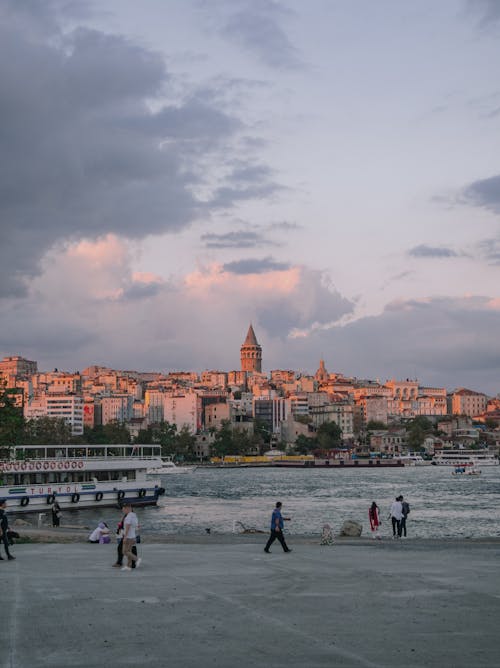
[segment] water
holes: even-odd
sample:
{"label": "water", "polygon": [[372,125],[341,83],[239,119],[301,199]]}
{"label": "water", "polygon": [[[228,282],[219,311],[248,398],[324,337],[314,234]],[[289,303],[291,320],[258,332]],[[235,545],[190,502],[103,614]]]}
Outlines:
{"label": "water", "polygon": [[[391,500],[402,493],[412,509],[407,522],[408,535],[412,537],[477,537],[500,536],[500,467],[484,467],[481,476],[457,478],[451,475],[451,468],[429,466],[396,468],[381,470],[282,469],[272,468],[214,469],[200,468],[191,473],[164,475],[161,482],[167,491],[159,506],[137,510],[144,535],[154,531],[171,534],[201,534],[209,527],[213,533],[232,533],[235,521],[268,532],[271,512],[277,499],[283,502],[283,515],[292,517],[286,528],[289,534],[320,534],[323,523],[330,523],[337,533],[346,519],[355,519],[363,524],[364,534],[369,533],[368,508],[374,499],[379,506],[383,523],[381,533],[388,536],[392,532],[387,516]],[[111,508],[99,510],[77,511],[64,517],[64,524],[79,524],[93,527],[102,519],[114,527],[120,512]]]}

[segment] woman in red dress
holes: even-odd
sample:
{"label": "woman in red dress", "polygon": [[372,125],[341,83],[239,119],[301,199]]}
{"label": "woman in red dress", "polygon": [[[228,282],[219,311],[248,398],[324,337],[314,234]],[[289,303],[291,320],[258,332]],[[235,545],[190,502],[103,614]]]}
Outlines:
{"label": "woman in red dress", "polygon": [[376,539],[380,539],[380,535],[378,534],[378,530],[381,523],[379,512],[379,508],[374,500],[371,505],[368,512],[369,516],[370,525],[372,536],[372,538]]}

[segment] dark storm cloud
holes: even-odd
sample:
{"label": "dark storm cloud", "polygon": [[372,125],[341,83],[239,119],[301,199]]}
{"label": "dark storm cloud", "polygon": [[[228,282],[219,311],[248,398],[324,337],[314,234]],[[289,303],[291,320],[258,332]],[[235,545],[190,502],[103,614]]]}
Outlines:
{"label": "dark storm cloud", "polygon": [[[272,0],[231,0],[230,2],[218,4],[222,15],[219,31],[222,36],[226,37],[251,54],[256,56],[259,60],[269,67],[284,70],[288,70],[300,68],[304,65],[299,51],[292,43],[285,30],[285,25],[295,14],[283,4]],[[207,7],[213,12],[213,3],[208,3]]]}
{"label": "dark storm cloud", "polygon": [[408,251],[408,255],[418,258],[444,258],[457,257],[458,253],[451,248],[443,247],[435,247],[429,246],[425,244],[422,244],[412,248]]}
{"label": "dark storm cloud", "polygon": [[246,259],[223,264],[223,270],[229,273],[239,274],[237,275],[258,274],[279,271],[286,271],[291,266],[287,263],[278,262],[269,257],[261,259]]}
{"label": "dark storm cloud", "polygon": [[464,202],[485,208],[496,213],[500,213],[500,174],[495,176],[475,181],[465,187],[462,193]]}
{"label": "dark storm cloud", "polygon": [[[83,8],[87,3],[4,2],[0,3],[0,156],[0,296],[24,294],[25,280],[37,274],[41,257],[57,242],[114,233],[131,238],[183,229],[200,215],[209,216],[211,207],[229,207],[241,199],[264,198],[278,189],[264,166],[239,164],[214,194],[214,202],[198,202],[193,192],[203,184],[208,164],[231,154],[230,144],[242,123],[210,101],[210,96],[194,93],[174,104],[160,106],[159,100],[168,92],[172,79],[160,55],[118,36],[81,28],[63,34],[51,9]],[[147,102],[156,99],[155,112]]]}
{"label": "dark storm cloud", "polygon": [[492,25],[500,23],[500,3],[496,0],[468,0],[468,5],[469,11],[479,17],[479,22],[481,27],[486,28]]}
{"label": "dark storm cloud", "polygon": [[216,248],[220,249],[227,248],[253,248],[271,246],[278,246],[278,243],[265,238],[262,233],[255,231],[249,231],[241,230],[222,234],[210,233],[202,235],[201,239],[204,243],[206,248]]}

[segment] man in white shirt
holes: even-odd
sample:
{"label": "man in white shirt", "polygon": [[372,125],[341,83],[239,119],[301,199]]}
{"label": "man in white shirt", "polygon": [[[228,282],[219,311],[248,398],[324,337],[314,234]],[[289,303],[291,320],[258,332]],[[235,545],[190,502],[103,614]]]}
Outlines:
{"label": "man in white shirt", "polygon": [[123,527],[124,531],[123,544],[123,555],[127,557],[127,565],[121,568],[124,571],[130,571],[132,562],[134,562],[138,568],[142,560],[132,553],[132,547],[136,544],[136,539],[138,527],[138,519],[136,514],[132,510],[132,506],[128,503],[123,509],[126,515],[124,521]]}
{"label": "man in white shirt", "polygon": [[392,503],[390,509],[389,516],[392,522],[393,539],[401,538],[401,521],[403,517],[403,510],[402,506],[401,497],[397,497]]}

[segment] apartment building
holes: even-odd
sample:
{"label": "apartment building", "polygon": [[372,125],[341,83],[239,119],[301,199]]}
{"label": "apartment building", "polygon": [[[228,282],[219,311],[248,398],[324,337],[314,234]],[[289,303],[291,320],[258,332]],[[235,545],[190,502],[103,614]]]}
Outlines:
{"label": "apartment building", "polygon": [[179,430],[186,426],[193,434],[198,432],[201,426],[201,402],[198,396],[195,392],[187,392],[183,394],[166,395],[164,398],[163,407],[164,420],[171,424],[175,424]]}
{"label": "apartment building", "polygon": [[485,394],[477,392],[464,388],[460,388],[451,395],[451,413],[455,415],[466,415],[471,417],[482,414],[486,410],[487,398]]}
{"label": "apartment building", "polygon": [[20,356],[9,356],[3,358],[0,362],[0,378],[6,380],[10,378],[16,378],[27,377],[37,373],[37,362],[28,360]]}
{"label": "apartment building", "polygon": [[260,397],[253,400],[253,415],[254,419],[264,423],[271,434],[276,434],[281,432],[281,423],[287,418],[287,401],[282,397]]}
{"label": "apartment building", "polygon": [[64,394],[59,395],[53,394],[45,394],[32,400],[25,405],[24,412],[25,419],[36,419],[44,416],[52,418],[62,418],[71,428],[72,435],[82,435],[84,426],[83,407],[83,398],[80,396]]}
{"label": "apartment building", "polygon": [[130,421],[133,417],[134,396],[126,394],[116,395],[101,397],[100,401],[101,409],[101,416],[102,424],[105,425],[111,422],[115,422],[124,423]]}
{"label": "apartment building", "polygon": [[352,404],[347,402],[331,403],[312,405],[309,410],[309,414],[312,419],[312,423],[316,428],[327,422],[335,422],[342,431],[342,439],[352,439],[354,436],[354,408]]}

